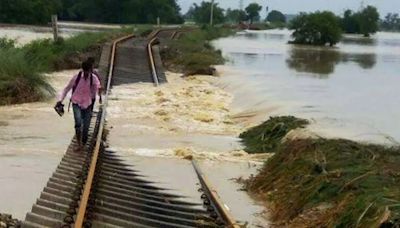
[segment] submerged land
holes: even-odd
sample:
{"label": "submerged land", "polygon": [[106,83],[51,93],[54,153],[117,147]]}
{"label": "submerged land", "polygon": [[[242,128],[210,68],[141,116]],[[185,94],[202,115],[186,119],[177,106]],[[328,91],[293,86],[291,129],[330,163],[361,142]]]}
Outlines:
{"label": "submerged land", "polygon": [[[395,145],[380,145],[334,138],[323,138],[308,128],[312,120],[290,116],[278,116],[265,118],[271,114],[264,111],[262,123],[234,111],[231,106],[236,96],[221,87],[216,76],[188,76],[193,74],[216,73],[210,68],[227,60],[209,41],[233,33],[220,30],[203,30],[183,37],[178,41],[167,43],[162,52],[166,67],[179,73],[168,73],[169,84],[157,88],[143,84],[116,87],[111,98],[109,125],[114,128],[110,135],[110,147],[121,152],[134,163],[141,160],[143,164],[149,164],[145,157],[158,157],[160,164],[166,159],[190,160],[194,158],[203,160],[205,166],[218,172],[224,169],[225,175],[214,175],[216,182],[221,181],[221,191],[233,192],[239,189],[245,190],[255,199],[256,204],[242,192],[234,193],[227,201],[235,215],[243,220],[251,219],[249,226],[264,226],[307,227],[395,227],[400,220],[399,199],[400,170],[397,165],[400,161],[400,149]],[[34,135],[35,129],[39,127],[35,114],[42,114],[42,125],[53,113],[47,108],[52,104],[54,91],[58,91],[69,77],[78,67],[79,60],[98,52],[100,44],[126,31],[119,31],[115,33],[93,34],[85,33],[57,44],[49,41],[38,41],[18,47],[10,40],[3,39],[4,55],[12,56],[4,64],[2,74],[6,76],[1,88],[3,98],[0,123],[3,129],[0,147],[5,150],[12,148],[16,154],[29,153],[32,158],[43,153],[56,153],[52,158],[55,167],[57,159],[63,152],[67,141],[56,141],[68,134],[72,135],[71,118],[63,122],[59,132],[52,131],[54,139],[43,132]],[[35,187],[40,190],[53,167],[48,164],[44,170],[34,169],[43,180],[37,182]],[[37,150],[36,155],[27,151],[38,138],[47,146]],[[76,69],[47,76],[41,73],[63,69]],[[172,174],[185,170],[166,165]],[[13,66],[14,62],[27,67],[26,71]],[[10,167],[16,166],[17,160],[10,160]],[[234,205],[237,198],[243,199],[243,203]],[[152,170],[147,172],[155,176],[160,172]],[[9,139],[19,140],[19,147]],[[239,207],[253,207],[244,212]],[[235,182],[227,179],[233,178],[231,173],[235,173]],[[16,114],[22,121],[13,121]],[[151,135],[158,139],[147,140]],[[41,58],[29,60],[28,56]],[[24,134],[16,131],[26,129]],[[28,97],[27,92],[36,96]],[[121,126],[122,122],[132,122]],[[37,103],[20,104],[33,101]]]}

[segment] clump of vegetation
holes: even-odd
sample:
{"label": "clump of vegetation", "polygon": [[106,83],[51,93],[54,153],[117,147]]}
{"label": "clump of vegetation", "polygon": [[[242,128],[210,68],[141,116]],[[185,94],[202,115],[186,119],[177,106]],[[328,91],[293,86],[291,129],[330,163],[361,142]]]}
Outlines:
{"label": "clump of vegetation", "polygon": [[220,51],[215,49],[210,43],[211,40],[231,34],[233,32],[229,29],[217,28],[209,28],[207,27],[202,29],[183,34],[179,39],[175,40],[169,41],[161,53],[164,63],[170,70],[183,72],[185,75],[204,74],[213,75],[214,69],[210,66],[224,63],[224,60]]}
{"label": "clump of vegetation", "polygon": [[295,39],[290,43],[298,44],[315,45],[319,45],[323,46],[327,44],[332,46],[339,42],[341,38],[342,31],[340,26],[339,19],[333,13],[328,11],[318,12],[308,14],[306,13],[302,13],[291,21],[289,28],[294,30],[291,36]]}
{"label": "clump of vegetation", "polygon": [[5,49],[14,48],[15,46],[15,42],[16,44],[15,40],[7,38],[8,37],[2,37],[4,38],[0,38],[0,49]]}
{"label": "clump of vegetation", "polygon": [[272,10],[267,16],[266,20],[271,23],[281,23],[285,24],[286,22],[286,16],[281,12],[277,10]]}
{"label": "clump of vegetation", "polygon": [[51,86],[47,82],[45,78],[38,71],[36,65],[27,61],[23,52],[17,49],[11,48],[9,49],[0,50],[0,105],[12,104],[16,103],[37,101],[43,99],[46,94],[54,92]]}
{"label": "clump of vegetation", "polygon": [[367,7],[358,12],[353,13],[350,9],[345,11],[344,16],[341,20],[341,24],[342,28],[346,33],[355,34],[362,34],[366,37],[369,37],[371,33],[372,35],[378,31],[379,23],[379,18],[380,16],[376,7],[371,6],[367,6]]}
{"label": "clump of vegetation", "polygon": [[4,39],[0,40],[0,105],[5,105],[19,103],[38,101],[54,93],[54,91],[48,83],[42,73],[58,70],[65,69],[79,68],[82,61],[89,56],[100,56],[101,44],[108,40],[127,32],[127,28],[116,31],[111,31],[95,33],[82,33],[71,38],[54,42],[51,39],[37,40],[21,47],[15,47],[14,42]]}
{"label": "clump of vegetation", "polygon": [[242,140],[245,146],[245,150],[249,153],[262,153],[275,152],[280,145],[282,140],[286,135],[290,131],[294,129],[300,128],[304,128],[308,123],[308,121],[304,119],[300,119],[292,116],[282,116],[280,117],[272,117],[267,121],[240,134],[239,136]]}
{"label": "clump of vegetation", "polygon": [[253,193],[268,201],[272,212],[272,219],[282,222],[291,227],[339,227],[399,227],[400,221],[400,148],[391,148],[378,145],[367,145],[341,139],[303,139],[285,142],[271,159],[267,161],[259,174],[248,181],[247,187]]}
{"label": "clump of vegetation", "polygon": [[57,14],[61,20],[74,21],[118,23],[128,23],[155,24],[158,16],[162,23],[182,24],[183,20],[180,14],[180,8],[176,0],[151,0],[125,0],[121,1],[99,0],[94,1],[82,0],[2,0],[0,3],[0,22],[5,23],[28,24],[47,24],[50,20],[52,14]]}

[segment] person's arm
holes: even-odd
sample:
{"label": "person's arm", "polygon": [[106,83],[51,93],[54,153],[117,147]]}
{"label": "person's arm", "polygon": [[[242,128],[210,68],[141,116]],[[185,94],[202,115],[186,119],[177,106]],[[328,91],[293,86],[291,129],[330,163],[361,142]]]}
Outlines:
{"label": "person's arm", "polygon": [[93,91],[94,93],[99,95],[99,102],[101,105],[102,101],[101,95],[100,91],[101,87],[100,81],[96,75],[94,78],[93,76],[93,81],[94,87],[91,89],[95,90]]}
{"label": "person's arm", "polygon": [[97,70],[93,70],[93,74],[95,75],[99,82],[99,87],[97,91],[97,93],[99,97],[99,102],[101,105],[102,101],[102,92],[101,77]]}
{"label": "person's arm", "polygon": [[76,74],[75,76],[71,78],[71,79],[65,88],[64,88],[59,96],[58,101],[58,103],[62,103],[68,93],[73,87],[75,83],[77,76]]}

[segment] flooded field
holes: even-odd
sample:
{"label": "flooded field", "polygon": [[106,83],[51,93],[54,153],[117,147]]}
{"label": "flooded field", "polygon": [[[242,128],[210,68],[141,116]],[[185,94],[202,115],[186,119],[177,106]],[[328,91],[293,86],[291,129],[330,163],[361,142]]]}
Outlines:
{"label": "flooded field", "polygon": [[221,39],[214,43],[230,61],[224,66],[220,66],[219,70],[223,76],[219,81],[219,86],[232,93],[234,97],[233,106],[239,117],[251,124],[267,119],[269,115],[294,115],[310,119],[314,123],[310,126],[311,130],[323,136],[332,137],[343,137],[356,140],[389,143],[400,143],[400,122],[396,119],[400,114],[400,98],[398,100],[400,55],[400,34],[390,33],[379,33],[371,38],[363,38],[356,36],[345,36],[342,42],[333,48],[300,46],[286,44],[290,39],[290,32],[286,30],[271,30],[265,31],[240,33],[235,36]]}

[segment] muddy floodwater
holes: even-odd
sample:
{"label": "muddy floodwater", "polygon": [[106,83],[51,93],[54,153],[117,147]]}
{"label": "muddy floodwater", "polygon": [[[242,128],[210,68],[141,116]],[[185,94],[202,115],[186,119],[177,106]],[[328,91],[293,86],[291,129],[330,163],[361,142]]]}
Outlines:
{"label": "muddy floodwater", "polygon": [[288,114],[306,118],[312,121],[311,130],[323,136],[332,137],[343,137],[355,140],[394,143],[400,142],[400,122],[398,118],[400,114],[400,100],[399,96],[400,82],[400,34],[394,33],[379,33],[369,38],[364,38],[357,36],[345,36],[342,42],[333,48],[327,48],[289,45],[290,32],[286,30],[271,30],[269,31],[243,32],[231,37],[218,40],[214,43],[230,61],[219,69],[223,77],[220,78],[219,85],[233,94],[235,98],[233,103],[238,115],[251,124],[264,120],[270,115],[281,115]]}

